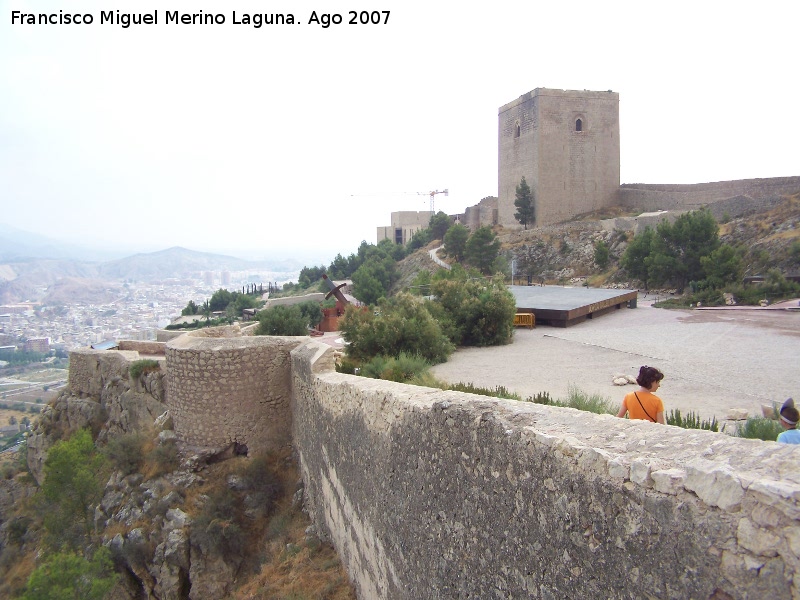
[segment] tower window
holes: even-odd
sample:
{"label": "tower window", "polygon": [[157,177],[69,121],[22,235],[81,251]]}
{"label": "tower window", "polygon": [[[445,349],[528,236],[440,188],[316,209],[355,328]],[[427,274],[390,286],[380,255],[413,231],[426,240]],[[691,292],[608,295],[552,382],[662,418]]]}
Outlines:
{"label": "tower window", "polygon": [[576,120],[575,125],[575,131],[577,132],[581,132],[582,130],[583,124],[581,119],[580,118]]}
{"label": "tower window", "polygon": [[515,138],[519,138],[520,136],[520,124],[517,122],[515,125],[514,136]]}

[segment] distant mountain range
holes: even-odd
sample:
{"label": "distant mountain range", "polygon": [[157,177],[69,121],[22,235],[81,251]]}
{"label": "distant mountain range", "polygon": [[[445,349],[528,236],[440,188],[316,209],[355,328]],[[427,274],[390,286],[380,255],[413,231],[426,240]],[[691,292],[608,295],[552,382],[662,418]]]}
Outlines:
{"label": "distant mountain range", "polygon": [[106,260],[110,257],[117,258],[120,254],[109,256],[109,253],[91,249],[67,243],[34,233],[18,229],[0,222],[0,261],[13,261],[27,259],[66,259],[88,261],[95,261]]}
{"label": "distant mountain range", "polygon": [[43,298],[49,288],[62,279],[69,278],[73,282],[82,280],[105,281],[154,281],[176,278],[197,278],[205,271],[251,271],[255,273],[267,271],[279,275],[281,279],[296,277],[303,265],[298,261],[287,259],[271,261],[251,261],[224,255],[194,251],[179,247],[148,253],[142,253],[105,262],[94,261],[79,257],[91,256],[92,251],[0,224],[0,303],[11,303],[29,300],[34,301]]}
{"label": "distant mountain range", "polygon": [[98,274],[105,279],[123,279],[146,280],[192,277],[203,271],[262,271],[266,270],[279,272],[288,271],[298,271],[302,266],[293,261],[250,261],[229,256],[190,250],[180,247],[173,247],[165,250],[149,253],[143,253],[112,261],[103,263],[98,266]]}

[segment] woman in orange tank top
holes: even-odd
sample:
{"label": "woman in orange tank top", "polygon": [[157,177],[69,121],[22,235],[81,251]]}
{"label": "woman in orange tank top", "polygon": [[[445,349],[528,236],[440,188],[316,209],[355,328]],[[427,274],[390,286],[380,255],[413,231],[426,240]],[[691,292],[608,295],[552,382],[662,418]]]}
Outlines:
{"label": "woman in orange tank top", "polygon": [[620,410],[617,416],[623,418],[626,414],[632,419],[638,419],[665,424],[663,402],[655,393],[658,389],[664,376],[657,368],[646,366],[641,366],[636,382],[642,387],[636,392],[631,392],[624,397]]}

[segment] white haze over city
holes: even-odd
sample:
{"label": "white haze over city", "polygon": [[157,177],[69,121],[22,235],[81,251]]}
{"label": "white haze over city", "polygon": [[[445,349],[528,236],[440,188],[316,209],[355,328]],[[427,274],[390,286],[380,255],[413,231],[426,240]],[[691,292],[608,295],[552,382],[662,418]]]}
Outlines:
{"label": "white haze over city", "polygon": [[[178,246],[251,258],[294,256],[319,263],[356,250],[362,239],[375,244],[376,226],[389,225],[392,210],[428,210],[430,190],[450,190],[435,197],[436,209],[454,214],[497,192],[497,108],[536,87],[616,91],[620,94],[621,182],[684,183],[800,175],[794,111],[800,98],[796,26],[800,4],[787,2],[524,2],[464,3],[409,0],[230,2],[203,0],[72,2],[0,0],[0,223],[72,243],[142,252]],[[93,13],[93,25],[12,25],[12,12],[37,13]],[[101,10],[149,14],[158,8],[159,24],[128,27],[99,23]],[[220,13],[227,19],[224,25],[165,24],[165,11]],[[232,23],[235,10],[240,21],[245,13],[292,13],[300,24],[255,26]],[[390,11],[387,24],[348,25],[349,12]],[[313,13],[341,13],[344,23],[326,28],[307,22]]]}

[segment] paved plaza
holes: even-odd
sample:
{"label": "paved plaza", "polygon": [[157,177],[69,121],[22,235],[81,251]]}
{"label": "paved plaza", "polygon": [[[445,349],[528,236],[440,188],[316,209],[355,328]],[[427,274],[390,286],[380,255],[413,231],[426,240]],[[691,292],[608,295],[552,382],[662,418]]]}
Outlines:
{"label": "paved plaza", "polygon": [[452,383],[467,382],[492,388],[501,385],[525,397],[546,391],[556,398],[565,398],[571,385],[589,393],[598,393],[620,403],[626,393],[638,388],[634,385],[614,386],[611,379],[617,374],[636,375],[640,366],[645,364],[657,367],[666,374],[658,393],[664,402],[666,411],[677,408],[683,413],[694,410],[704,418],[724,418],[729,408],[745,408],[752,414],[761,414],[761,405],[784,401],[789,395],[800,401],[800,311],[750,308],[735,308],[727,310],[670,310],[653,308],[649,300],[640,296],[637,309],[620,309],[566,329],[546,326],[516,330],[513,343],[501,347],[459,349],[446,363],[434,367],[433,372],[439,378]]}

